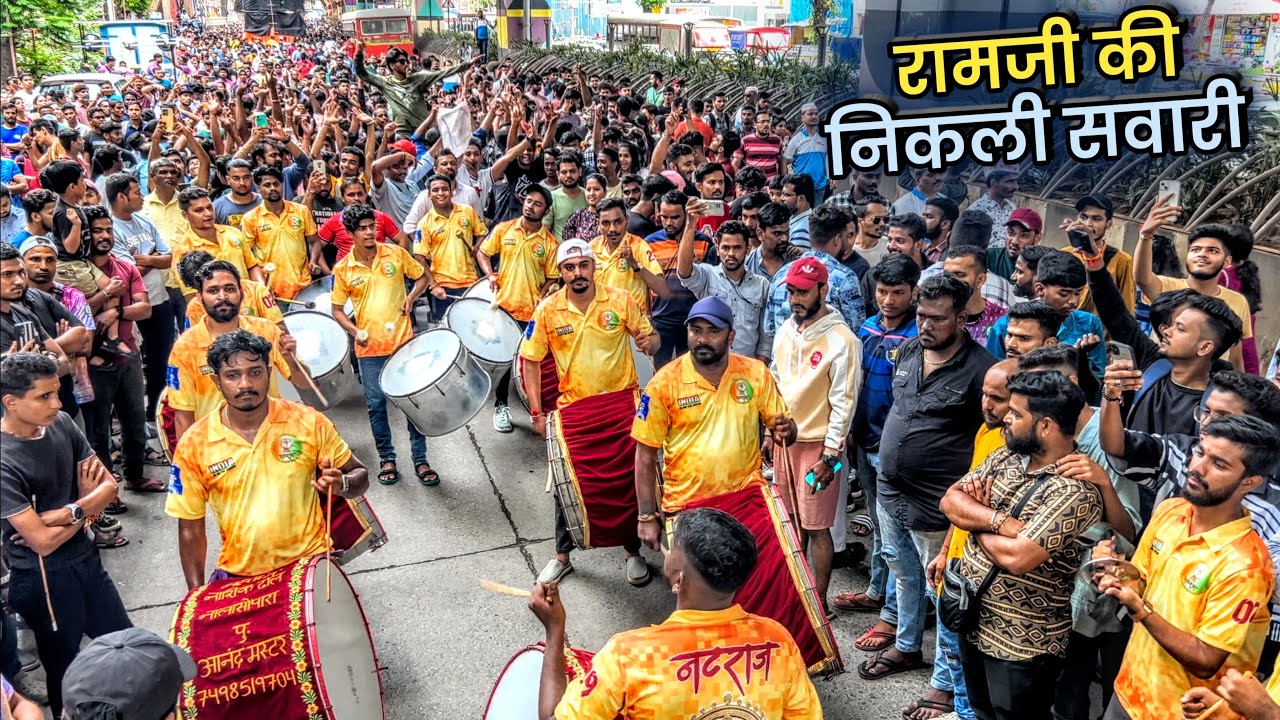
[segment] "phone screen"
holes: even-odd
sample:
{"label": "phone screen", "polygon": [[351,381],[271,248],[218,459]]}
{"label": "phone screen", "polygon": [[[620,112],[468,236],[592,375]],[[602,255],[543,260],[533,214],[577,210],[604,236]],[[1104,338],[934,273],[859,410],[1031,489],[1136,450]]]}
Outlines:
{"label": "phone screen", "polygon": [[1088,255],[1092,256],[1096,251],[1088,234],[1082,231],[1070,231],[1068,234],[1071,246]]}

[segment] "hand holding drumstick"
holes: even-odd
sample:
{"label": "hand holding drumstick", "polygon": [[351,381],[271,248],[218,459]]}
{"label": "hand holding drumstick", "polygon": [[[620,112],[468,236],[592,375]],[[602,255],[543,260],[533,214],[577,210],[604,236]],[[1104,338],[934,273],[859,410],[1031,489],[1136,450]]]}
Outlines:
{"label": "hand holding drumstick", "polygon": [[1193,688],[1182,697],[1183,719],[1188,720],[1207,720],[1216,717],[1220,720],[1242,716],[1251,720],[1274,720],[1280,717],[1280,707],[1271,699],[1263,685],[1249,672],[1242,673],[1232,668],[1223,676],[1216,693],[1204,687]]}

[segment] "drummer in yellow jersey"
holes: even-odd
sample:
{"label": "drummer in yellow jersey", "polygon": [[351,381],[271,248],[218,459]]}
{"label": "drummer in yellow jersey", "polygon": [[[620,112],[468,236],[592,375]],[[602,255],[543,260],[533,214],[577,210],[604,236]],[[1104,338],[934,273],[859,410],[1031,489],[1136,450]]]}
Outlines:
{"label": "drummer in yellow jersey", "polygon": [[[495,292],[495,302],[514,317],[523,327],[530,321],[539,302],[553,287],[558,277],[556,258],[557,241],[543,222],[551,204],[551,192],[538,183],[528,188],[520,217],[497,225],[475,252],[476,261]],[[508,369],[496,383],[493,428],[499,432],[511,432],[512,428],[508,404],[511,373]],[[499,270],[495,273],[492,266],[491,256],[499,256]]]}
{"label": "drummer in yellow jersey", "polygon": [[[170,354],[167,376],[167,401],[175,413],[176,436],[179,440],[193,423],[216,409],[222,399],[206,357],[208,349],[218,336],[240,329],[248,330],[263,337],[272,344],[271,365],[293,383],[296,388],[309,391],[306,368],[296,359],[294,339],[268,319],[241,315],[242,292],[238,272],[234,266],[224,261],[215,261],[205,265],[200,272],[200,293],[198,297],[207,314],[203,321],[192,326],[178,337]],[[278,397],[273,375],[270,386],[271,395]]]}
{"label": "drummer in yellow jersey", "polygon": [[211,580],[265,573],[301,559],[325,553],[329,545],[321,496],[329,492],[348,499],[362,496],[368,487],[368,473],[324,414],[309,407],[269,396],[268,386],[274,349],[266,339],[241,329],[220,335],[209,348],[207,360],[223,402],[212,412],[195,423],[177,446],[173,462],[171,487],[165,512],[179,520],[179,555],[189,590],[206,583],[206,504],[213,507],[221,537],[221,551]]}
{"label": "drummer in yellow jersey", "polygon": [[[250,316],[266,318],[280,326],[283,322],[283,314],[266,286],[255,281],[241,278],[242,297],[241,314]],[[199,285],[199,274],[203,266],[215,259],[205,250],[197,250],[186,254],[177,269],[184,284],[189,287]],[[188,327],[200,323],[207,315],[202,302],[187,302],[186,316]]]}
{"label": "drummer in yellow jersey", "polygon": [[699,508],[682,515],[664,562],[663,572],[677,598],[677,609],[661,624],[615,634],[593,658],[590,670],[568,682],[564,659],[566,611],[555,584],[534,586],[529,606],[546,628],[546,644],[540,683],[538,713],[539,720],[662,720],[678,718],[755,718],[774,720],[817,720],[823,717],[821,705],[798,647],[789,632],[776,621],[748,613],[733,600],[754,569],[759,556],[753,535],[739,521],[719,510]]}
{"label": "drummer in yellow jersey", "polygon": [[[214,259],[229,262],[235,267],[240,277],[254,280],[261,283],[265,281],[262,269],[239,230],[223,225],[215,225],[213,205],[208,191],[200,187],[191,187],[179,193],[179,205],[188,225],[187,232],[175,242],[171,243],[172,259],[174,266],[180,264],[183,256],[195,250],[204,250],[212,255]],[[198,289],[182,286],[183,295],[190,295]]]}
{"label": "drummer in yellow jersey", "polygon": [[322,269],[310,263],[311,252],[320,245],[318,230],[310,209],[303,205],[284,199],[284,184],[282,171],[274,166],[259,166],[252,174],[264,201],[244,215],[241,221],[241,229],[250,249],[261,262],[266,276],[266,284],[278,298],[292,299],[312,282],[312,273],[319,273]]}
{"label": "drummer in yellow jersey", "polygon": [[435,283],[441,289],[439,294],[433,290],[433,314],[437,322],[442,321],[444,313],[453,300],[460,298],[478,280],[474,248],[489,230],[471,206],[453,202],[454,180],[438,173],[428,179],[428,194],[432,207],[418,225],[421,237],[413,246],[414,254],[429,262]]}
{"label": "drummer in yellow jersey", "polygon": [[[343,226],[352,237],[352,250],[334,266],[334,283],[331,297],[333,318],[355,339],[355,348],[371,426],[381,465],[378,475],[379,482],[387,486],[399,480],[396,453],[388,420],[386,398],[381,387],[381,372],[388,359],[414,336],[410,319],[413,304],[433,282],[432,275],[413,256],[396,244],[377,241],[377,221],[372,206],[360,204],[346,207],[342,215]],[[428,463],[425,437],[411,421],[407,421],[415,473],[425,487],[439,484],[439,476]],[[343,307],[349,299],[353,304],[354,319],[347,317]],[[415,281],[412,290],[405,294],[405,278]]]}
{"label": "drummer in yellow jersey", "polygon": [[597,210],[601,235],[590,241],[592,251],[596,259],[596,282],[603,286],[614,287],[627,291],[636,301],[644,314],[649,315],[649,294],[652,290],[659,298],[666,298],[670,293],[664,278],[662,269],[648,244],[640,237],[628,232],[628,212],[625,202],[619,198],[607,198],[599,203]]}
{"label": "drummer in yellow jersey", "polygon": [[[659,546],[662,530],[658,510],[664,515],[678,514],[690,503],[740,490],[753,482],[762,482],[760,427],[770,428],[773,442],[794,443],[798,432],[768,368],[757,360],[729,352],[734,338],[732,311],[724,301],[712,296],[695,303],[686,320],[689,352],[661,368],[644,388],[631,434],[636,441],[636,480],[639,511],[638,536],[653,549]],[[657,497],[657,451],[664,451],[663,486],[660,506]]]}

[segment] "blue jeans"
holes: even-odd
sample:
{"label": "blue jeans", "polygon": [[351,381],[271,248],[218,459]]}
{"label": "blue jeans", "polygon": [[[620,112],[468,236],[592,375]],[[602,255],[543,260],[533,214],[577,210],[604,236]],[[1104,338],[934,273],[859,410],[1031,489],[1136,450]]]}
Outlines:
{"label": "blue jeans", "polygon": [[866,593],[869,599],[885,601],[885,608],[881,616],[885,621],[897,625],[897,607],[896,586],[891,572],[883,559],[882,550],[882,540],[877,510],[876,489],[877,477],[880,465],[879,454],[859,449],[858,480],[863,491],[873,529],[872,538],[872,556],[870,562],[870,581]]}
{"label": "blue jeans", "polygon": [[[357,358],[372,431],[380,462],[395,462],[396,454],[388,418],[386,397],[382,390],[380,382],[380,373],[390,356]],[[427,463],[426,438],[410,421],[406,420],[411,443],[411,454],[414,465]]]}
{"label": "blue jeans", "polygon": [[[934,598],[926,596],[925,564],[937,554],[947,531],[911,531],[897,516],[877,502],[881,542],[881,554],[896,580],[897,600],[897,638],[894,644],[901,653],[913,653],[921,651],[926,619],[926,603],[932,603]],[[883,610],[880,619],[893,622]]]}
{"label": "blue jeans", "polygon": [[960,720],[975,720],[975,715],[969,703],[963,668],[960,658],[960,637],[954,632],[946,628],[943,623],[937,622],[937,640],[934,664],[930,684],[934,689],[953,693],[953,703],[956,714]]}

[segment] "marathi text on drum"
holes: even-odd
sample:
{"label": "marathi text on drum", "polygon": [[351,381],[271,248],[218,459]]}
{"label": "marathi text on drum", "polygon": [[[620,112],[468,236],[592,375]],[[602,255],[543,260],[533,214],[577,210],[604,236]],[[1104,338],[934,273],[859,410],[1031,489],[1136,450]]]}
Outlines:
{"label": "marathi text on drum", "polygon": [[260,597],[242,600],[236,603],[213,609],[200,615],[199,619],[208,620],[230,615],[234,615],[271,606],[277,603],[279,589]]}
{"label": "marathi text on drum", "polygon": [[[670,662],[684,662],[676,671],[676,681],[692,681],[693,693],[698,694],[703,676],[710,677],[723,670],[732,679],[740,693],[745,692],[743,684],[750,684],[752,670],[762,670],[767,683],[773,651],[781,646],[773,641],[757,645],[749,644],[729,647],[717,647],[676,655],[670,658]],[[745,679],[741,679],[735,667],[741,662]],[[729,655],[728,660],[718,665],[716,661],[723,655]]]}
{"label": "marathi text on drum", "polygon": [[297,681],[296,670],[290,670],[248,678],[211,688],[197,690],[197,703],[202,707],[212,703],[219,704],[254,695],[264,692],[273,691],[296,685]]}
{"label": "marathi text on drum", "polygon": [[215,591],[209,590],[202,594],[202,599],[216,602],[232,598],[239,595],[266,589],[278,582],[285,576],[286,569],[278,569],[273,571],[252,577],[228,581],[218,584],[219,590]]}
{"label": "marathi text on drum", "polygon": [[254,644],[238,648],[205,658],[199,659],[201,677],[207,677],[223,671],[228,668],[238,669],[246,663],[253,663],[279,656],[287,652],[288,648],[288,639],[287,635],[282,634]]}

